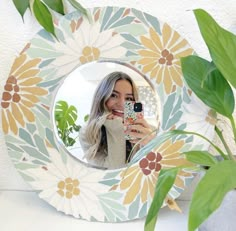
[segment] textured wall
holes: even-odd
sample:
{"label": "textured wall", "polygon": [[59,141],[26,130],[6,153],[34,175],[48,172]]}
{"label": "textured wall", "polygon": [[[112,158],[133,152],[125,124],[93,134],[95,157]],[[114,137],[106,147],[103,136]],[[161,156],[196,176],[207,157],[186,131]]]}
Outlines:
{"label": "textured wall", "polygon": [[[236,33],[236,0],[229,0],[223,3],[223,0],[200,0],[196,1],[186,0],[179,1],[173,0],[146,0],[144,1],[138,0],[79,0],[85,7],[106,6],[132,7],[146,12],[168,23],[171,27],[177,31],[184,37],[185,37],[197,53],[205,58],[209,58],[205,45],[200,35],[192,10],[198,8],[202,8],[208,11],[223,27]],[[24,22],[16,11],[11,1],[7,0],[0,0],[0,10],[1,8],[0,20],[0,95],[2,91],[3,85],[15,58],[28,41],[29,41],[40,28],[29,12],[25,15]],[[0,145],[1,149],[0,154],[0,189],[30,190],[15,170],[8,156],[6,147],[4,143],[4,138],[1,129],[1,123],[0,126]]]}

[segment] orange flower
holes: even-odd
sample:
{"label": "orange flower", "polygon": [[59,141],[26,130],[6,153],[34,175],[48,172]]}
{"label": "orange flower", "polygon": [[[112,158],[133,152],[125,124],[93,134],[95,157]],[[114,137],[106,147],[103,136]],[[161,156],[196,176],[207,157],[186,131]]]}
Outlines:
{"label": "orange flower", "polygon": [[27,60],[27,55],[23,54],[16,59],[11,69],[10,74],[6,82],[2,96],[1,107],[2,105],[2,118],[3,130],[5,134],[9,132],[9,128],[14,134],[18,134],[18,127],[19,123],[23,128],[25,125],[25,121],[33,122],[36,118],[30,109],[39,101],[38,95],[39,96],[47,94],[47,91],[42,88],[37,86],[38,83],[42,81],[42,78],[38,77],[39,70],[36,66],[40,63],[41,59],[37,58],[38,59]]}
{"label": "orange flower", "polygon": [[162,37],[152,28],[150,28],[149,33],[149,37],[141,36],[140,40],[146,49],[142,49],[138,52],[142,58],[137,62],[143,66],[142,71],[145,73],[150,73],[150,78],[155,78],[157,83],[159,84],[163,81],[165,91],[168,95],[172,90],[174,85],[182,86],[182,75],[180,61],[180,57],[189,55],[193,53],[193,49],[189,47],[188,43],[185,39],[181,39],[179,34],[171,29],[169,25],[164,24],[162,30]]}

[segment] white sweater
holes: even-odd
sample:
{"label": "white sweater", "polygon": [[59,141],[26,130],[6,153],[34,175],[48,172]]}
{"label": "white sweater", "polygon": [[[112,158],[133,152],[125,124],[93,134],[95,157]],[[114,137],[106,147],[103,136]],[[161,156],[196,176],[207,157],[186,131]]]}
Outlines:
{"label": "white sweater", "polygon": [[88,151],[91,146],[86,139],[84,135],[84,128],[81,129],[79,138],[81,146],[85,154],[85,158],[86,158],[89,164],[108,169],[115,169],[125,167],[126,163],[126,141],[124,137],[124,130],[122,120],[119,118],[117,118],[113,120],[105,120],[104,125],[106,130],[107,140],[107,151],[101,152],[96,153],[95,157],[93,159],[89,158],[88,159],[89,154]]}

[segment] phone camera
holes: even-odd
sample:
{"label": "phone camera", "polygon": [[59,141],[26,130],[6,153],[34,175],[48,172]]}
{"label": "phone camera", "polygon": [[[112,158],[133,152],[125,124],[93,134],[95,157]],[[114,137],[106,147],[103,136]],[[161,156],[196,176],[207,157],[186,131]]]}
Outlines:
{"label": "phone camera", "polygon": [[141,112],[142,110],[142,103],[138,102],[139,103],[135,103],[134,106],[134,111],[137,112]]}

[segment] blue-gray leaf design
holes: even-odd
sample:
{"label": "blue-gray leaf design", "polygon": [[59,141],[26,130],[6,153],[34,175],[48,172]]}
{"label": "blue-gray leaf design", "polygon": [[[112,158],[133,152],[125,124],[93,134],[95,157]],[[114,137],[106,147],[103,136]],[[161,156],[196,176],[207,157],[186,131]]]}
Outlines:
{"label": "blue-gray leaf design", "polygon": [[167,130],[169,129],[177,123],[180,119],[183,113],[181,110],[181,106],[182,100],[181,96],[177,96],[175,92],[168,97],[168,98],[163,108],[163,117],[162,128],[163,130]]}

